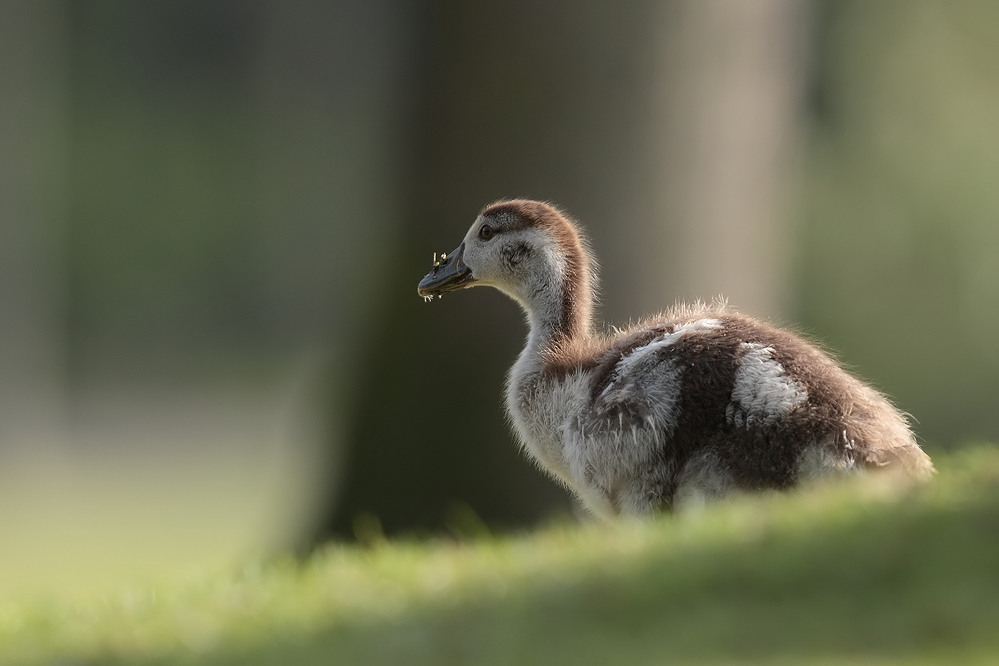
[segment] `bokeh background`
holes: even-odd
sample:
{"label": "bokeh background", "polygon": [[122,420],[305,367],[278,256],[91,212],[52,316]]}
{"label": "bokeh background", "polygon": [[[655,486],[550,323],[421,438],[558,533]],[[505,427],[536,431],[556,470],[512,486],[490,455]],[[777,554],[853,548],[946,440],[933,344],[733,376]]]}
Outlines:
{"label": "bokeh background", "polygon": [[601,262],[602,317],[618,324],[681,300],[726,295],[735,306],[813,335],[914,416],[916,431],[931,454],[999,436],[999,79],[998,4],[972,1],[599,0],[360,0],[279,2],[260,0],[0,0],[0,593],[60,593],[217,567],[266,553],[379,534],[516,530],[573,514],[569,498],[520,457],[502,414],[501,386],[526,332],[515,305],[484,289],[425,305],[414,293],[434,251],[453,249],[482,205],[501,197],[524,196],[557,202],[585,224]]}

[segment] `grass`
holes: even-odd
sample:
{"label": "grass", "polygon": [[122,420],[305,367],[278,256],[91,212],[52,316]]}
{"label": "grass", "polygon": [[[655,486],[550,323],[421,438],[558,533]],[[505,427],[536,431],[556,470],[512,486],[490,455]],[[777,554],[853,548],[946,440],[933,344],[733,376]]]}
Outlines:
{"label": "grass", "polygon": [[556,525],[518,536],[479,536],[469,540],[375,541],[367,546],[331,546],[303,563],[288,559],[273,560],[163,588],[145,587],[82,600],[0,604],[0,663],[126,664],[531,664],[843,663],[870,664],[996,663],[999,659],[999,474],[999,448],[982,447],[941,460],[939,477],[927,488],[902,492],[868,480],[818,487],[791,494],[741,498],[690,515],[607,525]]}

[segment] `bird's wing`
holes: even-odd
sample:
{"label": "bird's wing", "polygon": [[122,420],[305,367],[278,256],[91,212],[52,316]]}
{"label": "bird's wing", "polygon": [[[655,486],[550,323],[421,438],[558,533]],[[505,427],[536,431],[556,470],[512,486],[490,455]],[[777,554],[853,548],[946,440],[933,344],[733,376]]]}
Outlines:
{"label": "bird's wing", "polygon": [[682,359],[675,353],[674,344],[688,332],[678,328],[673,330],[653,329],[632,334],[631,339],[610,350],[595,371],[591,387],[593,415],[597,421],[610,428],[650,428],[662,431],[672,431],[676,426],[679,416],[683,371]]}

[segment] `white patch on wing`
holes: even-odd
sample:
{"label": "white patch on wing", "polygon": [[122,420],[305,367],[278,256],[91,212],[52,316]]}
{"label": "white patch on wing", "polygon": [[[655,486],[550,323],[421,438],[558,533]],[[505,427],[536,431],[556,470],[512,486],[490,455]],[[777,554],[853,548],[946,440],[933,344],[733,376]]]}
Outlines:
{"label": "white patch on wing", "polygon": [[667,333],[642,346],[636,348],[618,362],[611,381],[601,394],[601,398],[609,397],[615,392],[627,391],[628,386],[618,387],[622,384],[626,385],[631,381],[649,373],[649,368],[645,367],[650,357],[654,358],[656,352],[674,344],[683,336],[693,333],[715,330],[721,327],[721,322],[713,318],[706,318],[679,325],[672,333]]}
{"label": "white patch on wing", "polygon": [[683,368],[673,359],[664,362],[650,359],[646,365],[629,368],[629,373],[618,378],[601,393],[595,405],[597,418],[606,414],[617,413],[617,420],[603,426],[611,431],[624,429],[626,417],[629,427],[649,428],[659,433],[670,433],[677,425]]}
{"label": "white patch on wing", "polygon": [[771,425],[807,400],[808,395],[806,389],[788,376],[782,365],[773,358],[773,348],[757,343],[741,343],[743,353],[740,357],[730,402],[725,413],[729,423],[748,428],[763,425]]}

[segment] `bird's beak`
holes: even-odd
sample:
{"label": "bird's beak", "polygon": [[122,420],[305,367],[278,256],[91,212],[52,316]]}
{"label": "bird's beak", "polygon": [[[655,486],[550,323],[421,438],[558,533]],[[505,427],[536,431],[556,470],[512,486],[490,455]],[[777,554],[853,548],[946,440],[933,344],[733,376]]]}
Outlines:
{"label": "bird's beak", "polygon": [[429,298],[467,287],[473,281],[471,269],[462,261],[464,247],[463,241],[453,252],[443,255],[439,259],[435,257],[433,269],[418,284],[418,295],[425,298]]}

